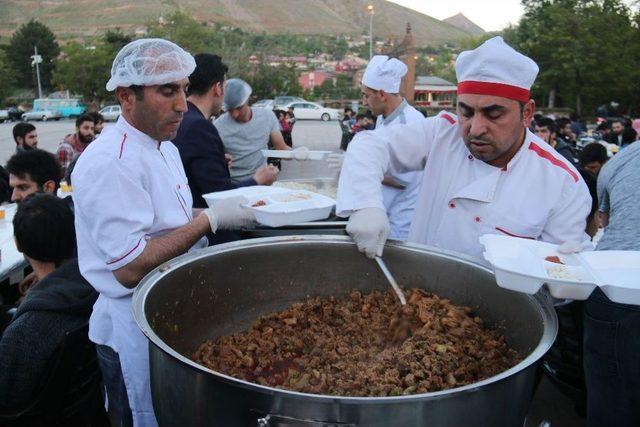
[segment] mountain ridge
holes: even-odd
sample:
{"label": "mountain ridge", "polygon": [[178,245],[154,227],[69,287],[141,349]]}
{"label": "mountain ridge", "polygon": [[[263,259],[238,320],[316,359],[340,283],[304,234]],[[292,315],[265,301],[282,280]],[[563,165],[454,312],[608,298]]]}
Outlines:
{"label": "mountain ridge", "polygon": [[131,32],[160,17],[179,9],[194,16],[198,21],[228,24],[253,32],[306,34],[348,35],[355,36],[368,34],[369,24],[368,4],[374,5],[373,28],[374,37],[385,39],[403,39],[407,22],[411,24],[415,46],[433,46],[449,43],[453,44],[470,35],[477,35],[473,26],[459,28],[455,23],[441,21],[427,15],[385,0],[170,0],[71,0],[1,0],[0,5],[0,38],[7,39],[18,26],[34,18],[48,25],[61,40],[81,38],[98,35],[109,29],[119,28],[124,31]]}

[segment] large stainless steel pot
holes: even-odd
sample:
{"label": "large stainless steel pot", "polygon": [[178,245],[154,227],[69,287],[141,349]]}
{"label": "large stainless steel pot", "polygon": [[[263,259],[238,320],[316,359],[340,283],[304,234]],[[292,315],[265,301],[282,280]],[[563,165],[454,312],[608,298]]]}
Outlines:
{"label": "large stainless steel pot", "polygon": [[552,344],[557,331],[557,320],[551,306],[540,298],[505,290],[497,286],[489,269],[467,258],[423,246],[388,244],[385,250],[385,260],[399,282],[406,287],[420,287],[474,308],[489,324],[502,329],[510,345],[526,357],[516,366],[492,378],[467,386],[428,394],[382,398],[358,398],[303,394],[261,386],[229,377],[202,367],[190,359],[190,355],[204,340],[246,328],[259,315],[281,309],[308,296],[344,295],[353,288],[364,291],[387,288],[387,284],[374,262],[358,253],[351,239],[333,236],[300,236],[250,240],[232,243],[179,257],[151,272],[135,291],[133,306],[135,319],[150,342],[151,389],[157,418],[162,426],[430,426],[522,426],[534,390],[536,363]]}

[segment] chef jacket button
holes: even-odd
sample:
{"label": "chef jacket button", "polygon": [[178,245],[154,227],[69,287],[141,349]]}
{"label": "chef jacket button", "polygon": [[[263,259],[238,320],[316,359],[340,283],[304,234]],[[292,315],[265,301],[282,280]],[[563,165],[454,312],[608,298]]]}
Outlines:
{"label": "chef jacket button", "polygon": [[477,223],[481,222],[481,218],[478,216],[477,216],[474,218],[475,222],[479,222]]}
{"label": "chef jacket button", "polygon": [[452,209],[456,207],[456,206],[454,202],[450,202],[449,205],[450,208]]}
{"label": "chef jacket button", "polygon": [[473,156],[470,154],[469,153],[468,158],[469,160],[473,160]]}

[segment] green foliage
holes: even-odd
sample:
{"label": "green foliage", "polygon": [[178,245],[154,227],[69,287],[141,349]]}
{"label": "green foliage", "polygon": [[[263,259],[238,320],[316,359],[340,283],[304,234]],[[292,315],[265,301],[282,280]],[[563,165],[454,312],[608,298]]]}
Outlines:
{"label": "green foliage", "polygon": [[75,94],[81,94],[86,102],[97,101],[112,97],[111,93],[107,92],[105,86],[110,77],[111,65],[117,53],[123,46],[131,41],[130,37],[117,30],[110,30],[100,39],[90,46],[85,46],[74,42],[66,45],[63,49],[61,57],[54,72],[52,82],[60,89],[66,89]]}
{"label": "green foliage", "polygon": [[517,27],[506,30],[505,36],[515,47],[535,60],[541,69],[532,92],[540,105],[546,105],[551,95],[555,94],[556,106],[565,106],[589,112],[594,111],[597,105],[614,100],[630,107],[637,98],[638,80],[638,56],[639,30],[637,23],[638,19],[621,0],[524,0],[525,14]]}
{"label": "green foliage", "polygon": [[265,65],[260,65],[240,75],[245,81],[251,85],[253,90],[252,95],[259,99],[268,98],[273,98],[280,95],[288,95],[297,96],[301,94],[302,90],[298,81],[298,74],[293,67],[282,65],[278,67],[272,67]]}
{"label": "green foliage", "polygon": [[39,55],[41,55],[43,61],[40,65],[40,71],[41,81],[43,88],[51,88],[51,76],[57,60],[60,50],[54,34],[46,25],[34,20],[31,20],[21,26],[14,32],[6,49],[6,58],[11,67],[15,72],[15,81],[19,86],[34,88],[37,84],[34,77],[35,73],[31,65],[31,57],[34,53],[34,46],[37,46]]}
{"label": "green foliage", "polygon": [[4,105],[6,102],[6,98],[10,96],[13,85],[14,74],[7,61],[6,54],[4,49],[0,49],[0,105]]}

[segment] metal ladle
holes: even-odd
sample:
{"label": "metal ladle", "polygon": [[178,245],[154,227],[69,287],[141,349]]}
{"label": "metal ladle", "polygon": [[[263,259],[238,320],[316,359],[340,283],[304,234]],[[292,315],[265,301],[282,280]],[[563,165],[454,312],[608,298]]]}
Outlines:
{"label": "metal ladle", "polygon": [[399,286],[388,268],[383,260],[380,256],[375,256],[375,260],[398,297],[400,301],[401,305],[406,305],[406,300],[405,296],[403,292]]}

